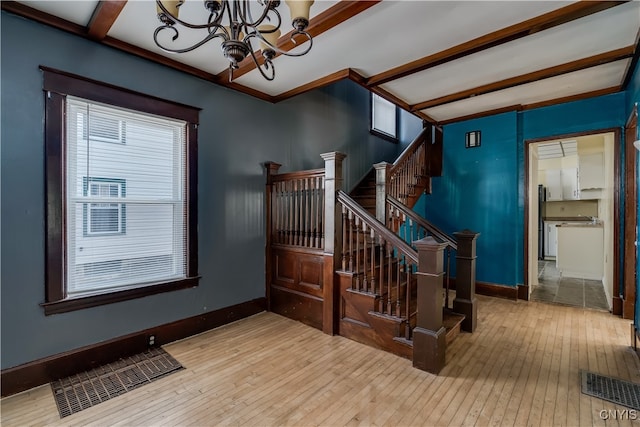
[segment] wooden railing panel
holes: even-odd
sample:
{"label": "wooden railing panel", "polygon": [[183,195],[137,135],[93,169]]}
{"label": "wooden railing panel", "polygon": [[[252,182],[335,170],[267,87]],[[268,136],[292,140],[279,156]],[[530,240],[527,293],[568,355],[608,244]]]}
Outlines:
{"label": "wooden railing panel", "polygon": [[272,244],[285,245],[315,249],[322,249],[324,245],[324,170],[313,170],[300,172],[276,175],[272,176],[271,203],[271,216],[272,220],[270,232]]}

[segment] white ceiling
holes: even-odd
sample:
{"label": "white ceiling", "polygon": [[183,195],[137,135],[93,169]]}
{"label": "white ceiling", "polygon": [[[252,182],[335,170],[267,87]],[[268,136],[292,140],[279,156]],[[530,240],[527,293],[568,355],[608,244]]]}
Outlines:
{"label": "white ceiling", "polygon": [[[578,70],[573,69],[558,75],[485,90],[442,105],[436,105],[415,112],[423,117],[437,122],[448,121],[516,106],[525,106],[608,89],[612,91],[621,90],[630,65],[634,45],[636,56],[640,21],[640,1],[632,1],[539,31],[532,23],[530,34],[396,79],[370,88],[392,97],[406,108],[411,106],[494,83],[624,48],[632,48],[624,58],[616,58]],[[295,58],[280,56],[275,59],[276,80],[268,82],[255,69],[236,79],[235,83],[262,93],[264,98],[275,97],[346,69],[353,69],[365,79],[411,62],[455,47],[483,36],[571,5],[568,1],[404,1],[384,0],[315,37],[311,53]],[[224,73],[228,66],[216,39],[190,53],[170,54],[158,49],[151,36],[158,25],[154,2],[149,0],[129,0],[108,30],[107,38],[119,40],[212,74]],[[20,1],[26,6],[88,28],[94,10],[100,2],[86,0],[52,1]],[[202,23],[205,18],[202,0],[187,0],[180,10],[182,19]],[[337,6],[337,1],[316,1],[311,10],[312,18]],[[202,35],[182,30],[179,40],[186,44],[195,42]],[[284,1],[279,7],[283,18],[283,32],[288,31],[288,11]]]}

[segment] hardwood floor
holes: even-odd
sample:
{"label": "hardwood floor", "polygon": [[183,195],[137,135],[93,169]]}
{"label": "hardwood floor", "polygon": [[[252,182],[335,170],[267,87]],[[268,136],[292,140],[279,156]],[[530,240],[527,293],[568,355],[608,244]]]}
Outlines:
{"label": "hardwood floor", "polygon": [[[61,420],[48,385],[1,400],[1,422],[2,426],[25,425],[300,425],[473,425],[486,426],[509,425],[605,425],[599,414],[601,410],[621,411],[625,408],[581,394],[579,376],[580,368],[640,383],[640,362],[629,346],[630,322],[600,311],[479,296],[479,325],[475,334],[462,333],[448,349],[447,365],[438,377],[413,368],[410,361],[340,337],[332,337],[310,327],[271,313],[262,313],[229,325],[163,347],[187,369]],[[606,424],[630,426],[629,411],[618,419],[608,418]]]}

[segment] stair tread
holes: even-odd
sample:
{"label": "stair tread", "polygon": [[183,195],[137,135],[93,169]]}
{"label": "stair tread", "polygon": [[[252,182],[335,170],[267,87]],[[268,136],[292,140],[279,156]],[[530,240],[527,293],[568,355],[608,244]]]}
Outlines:
{"label": "stair tread", "polygon": [[443,323],[445,328],[448,331],[455,327],[459,325],[464,321],[465,317],[463,314],[456,313],[450,310],[444,310],[443,317]]}

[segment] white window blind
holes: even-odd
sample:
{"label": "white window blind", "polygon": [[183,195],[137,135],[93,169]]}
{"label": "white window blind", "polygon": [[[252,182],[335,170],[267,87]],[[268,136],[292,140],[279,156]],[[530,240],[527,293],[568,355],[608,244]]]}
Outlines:
{"label": "white window blind", "polygon": [[66,127],[66,258],[65,281],[67,295],[71,297],[108,292],[154,284],[186,277],[186,240],[187,210],[185,193],[186,151],[185,122],[103,105],[67,96]]}
{"label": "white window blind", "polygon": [[384,133],[395,138],[397,133],[396,128],[396,106],[378,95],[372,93],[372,128],[377,131]]}

